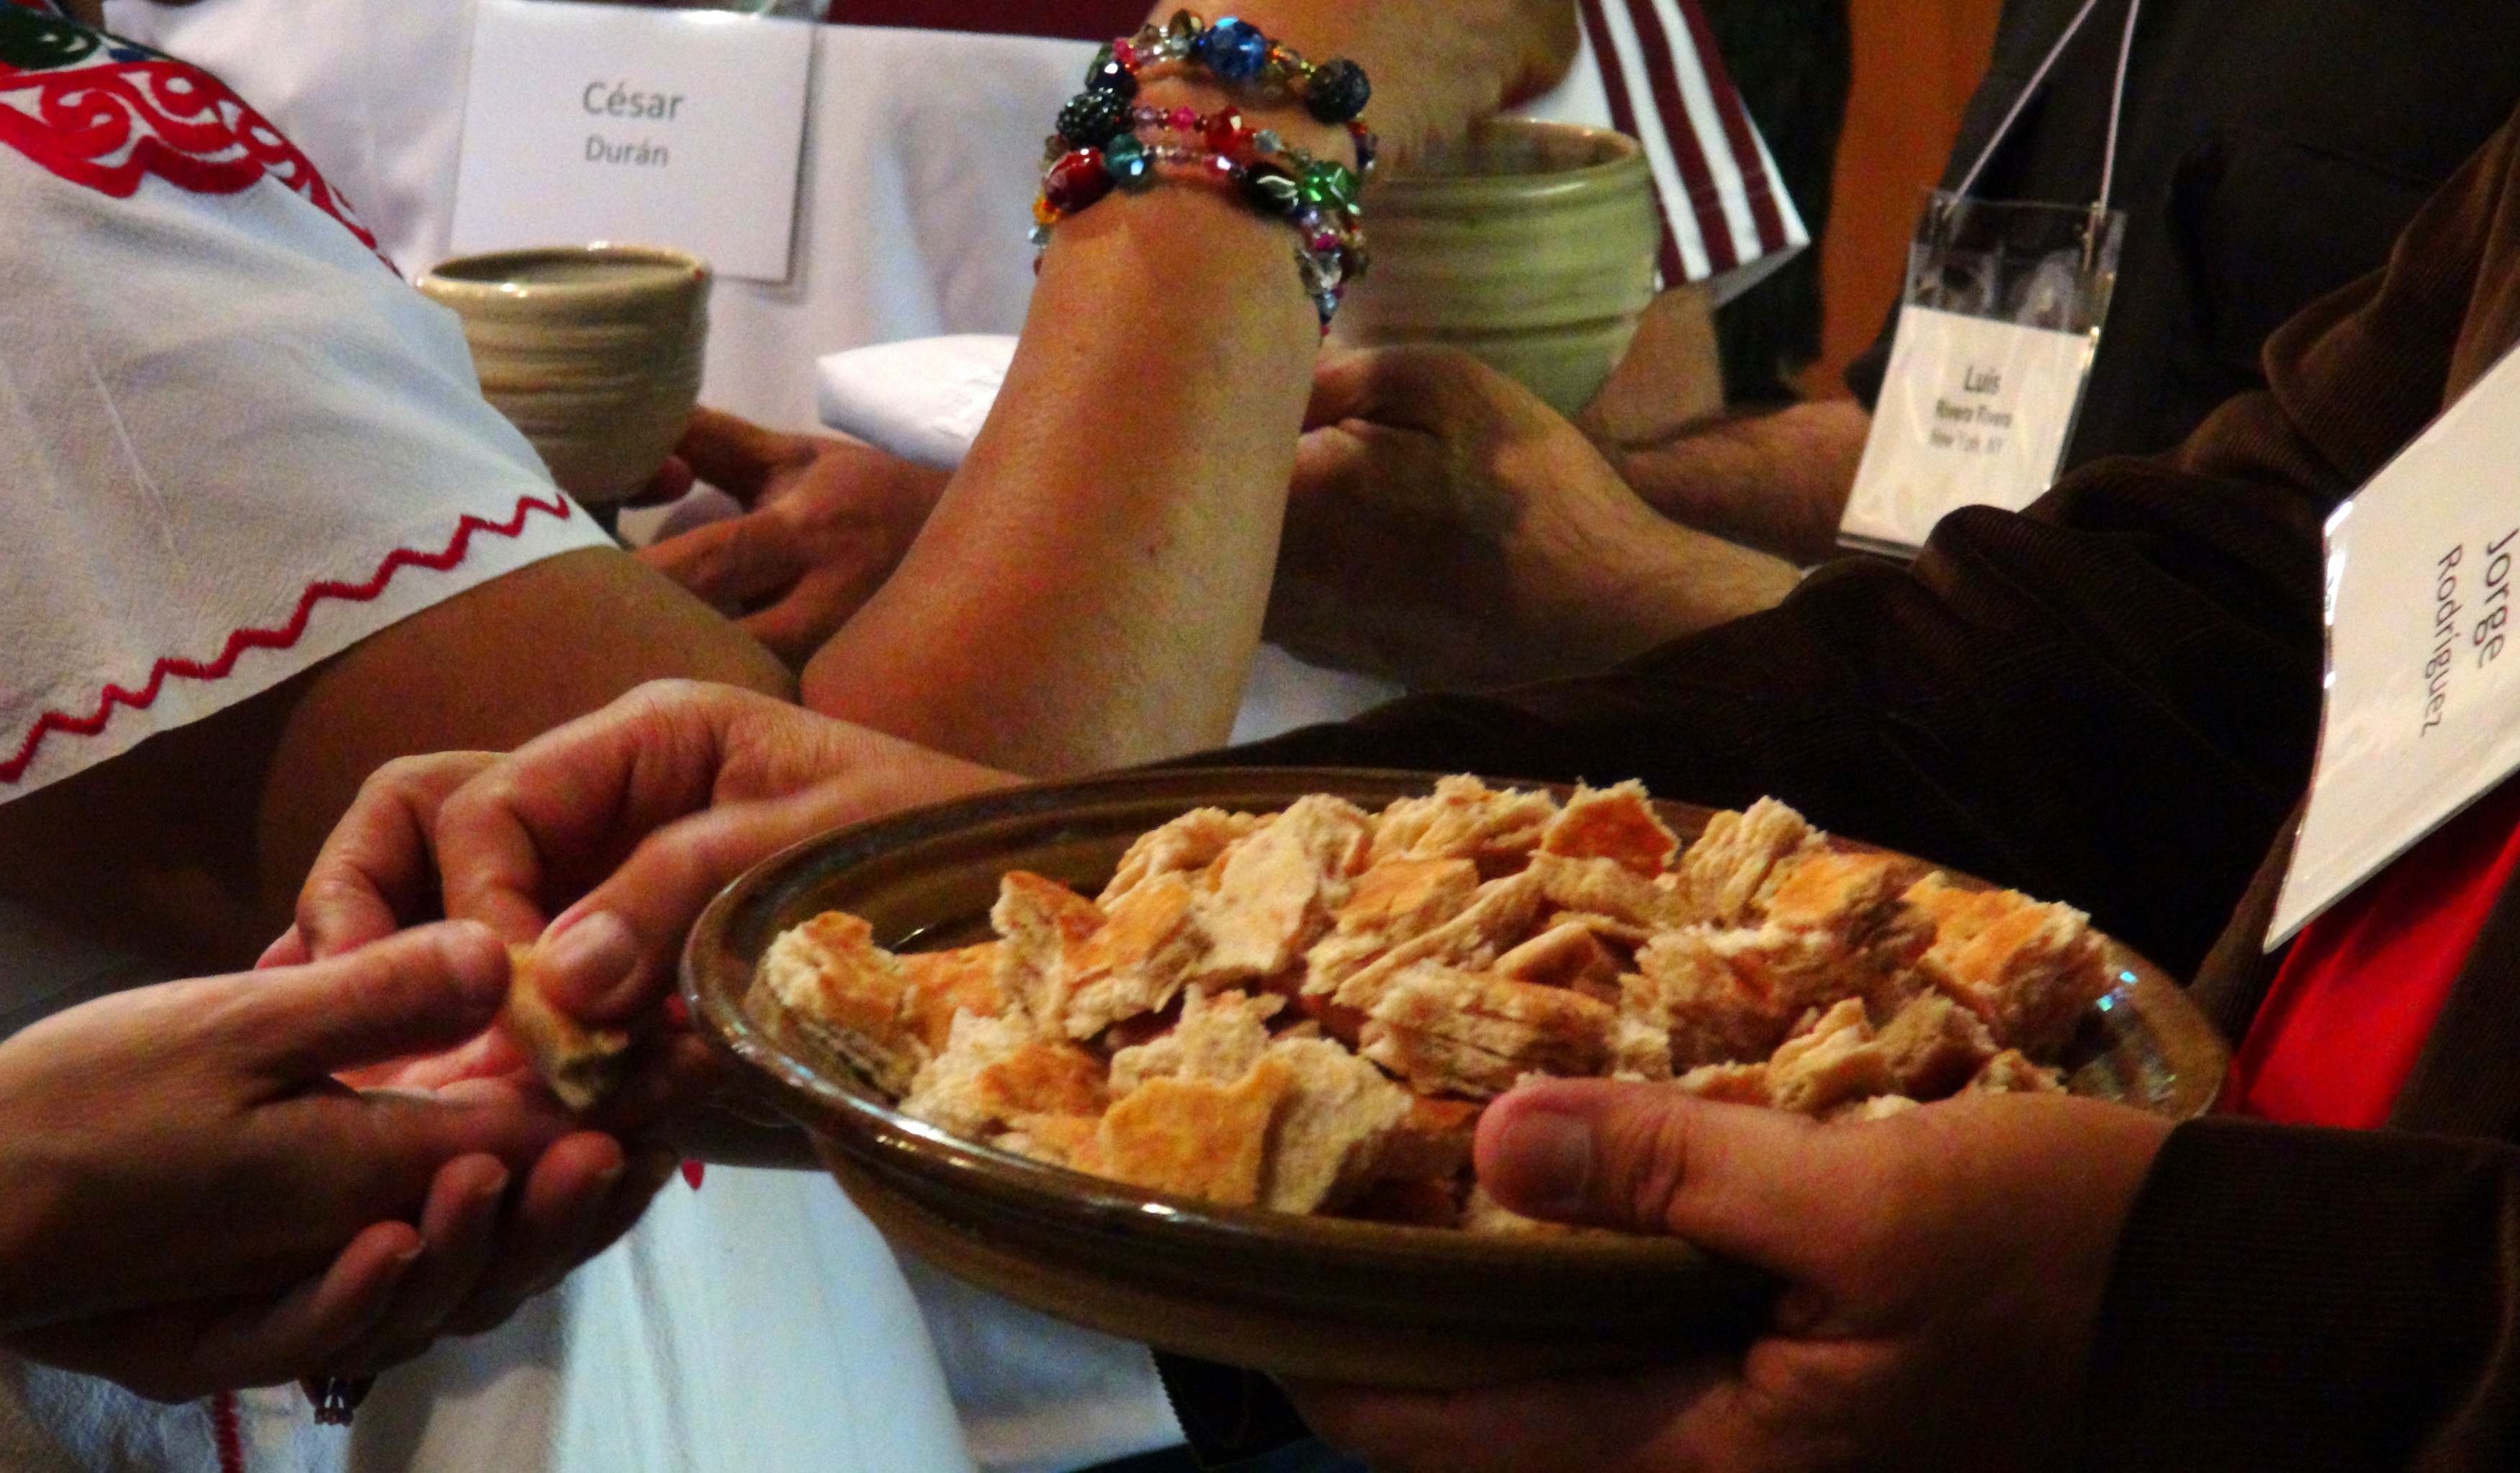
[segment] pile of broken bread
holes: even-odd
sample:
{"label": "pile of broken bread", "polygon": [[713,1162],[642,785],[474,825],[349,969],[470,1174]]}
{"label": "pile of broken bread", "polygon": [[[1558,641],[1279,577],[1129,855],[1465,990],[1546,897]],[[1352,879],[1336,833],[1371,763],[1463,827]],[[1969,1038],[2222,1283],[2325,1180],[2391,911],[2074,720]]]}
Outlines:
{"label": "pile of broken bread", "polygon": [[1495,1230],[1533,1230],[1477,1193],[1467,1164],[1482,1104],[1532,1075],[1664,1081],[1701,1095],[1831,1117],[1883,1115],[1962,1091],[2058,1091],[2053,1059],[2109,982],[2103,942],[2070,907],[1957,885],[1911,859],[1838,846],[1774,799],[1715,817],[1686,852],[1636,782],[1556,797],[1455,777],[1373,814],[1336,796],[1308,796],[1270,816],[1196,809],[1141,836],[1096,899],[1026,871],[1008,872],[990,918],[999,939],[962,950],[895,956],[877,946],[865,920],[833,911],[783,934],[762,959],[754,998],[860,1071],[905,1113],[971,1140],[1138,1186],[1222,1204]]}

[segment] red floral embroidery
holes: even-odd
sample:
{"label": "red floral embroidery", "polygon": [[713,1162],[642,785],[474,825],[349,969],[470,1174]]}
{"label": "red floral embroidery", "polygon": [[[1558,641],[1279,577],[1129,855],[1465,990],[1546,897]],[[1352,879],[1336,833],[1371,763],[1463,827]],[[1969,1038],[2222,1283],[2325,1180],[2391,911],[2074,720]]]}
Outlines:
{"label": "red floral embroidery", "polygon": [[222,84],[201,70],[168,59],[135,52],[136,60],[100,54],[95,64],[41,72],[0,66],[0,140],[58,176],[115,198],[129,198],[148,174],[197,194],[234,194],[269,176],[338,221],[373,251],[378,242],[297,148]]}
{"label": "red floral embroidery", "polygon": [[219,655],[207,661],[167,656],[157,659],[146,682],[137,691],[115,684],[107,684],[92,712],[80,717],[58,711],[45,712],[31,727],[14,757],[0,762],[0,783],[19,782],[48,736],[54,734],[94,737],[106,729],[117,704],[141,710],[153,705],[169,676],[213,682],[227,677],[247,648],[291,648],[303,635],[315,605],[326,601],[370,602],[382,595],[399,569],[412,565],[446,572],[464,561],[475,533],[514,538],[520,534],[529,513],[542,512],[563,521],[572,514],[570,504],[557,493],[547,500],[521,495],[511,518],[498,524],[470,513],[463,514],[449,544],[436,554],[398,549],[389,552],[366,582],[318,581],[303,589],[291,619],[279,627],[239,629],[229,634]]}

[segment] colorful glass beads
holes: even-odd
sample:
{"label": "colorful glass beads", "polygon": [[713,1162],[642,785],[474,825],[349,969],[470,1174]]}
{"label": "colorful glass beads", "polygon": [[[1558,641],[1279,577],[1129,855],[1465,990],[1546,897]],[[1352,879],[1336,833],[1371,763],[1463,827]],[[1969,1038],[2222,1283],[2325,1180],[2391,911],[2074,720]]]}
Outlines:
{"label": "colorful glass beads", "polygon": [[1110,141],[1102,151],[1103,164],[1115,185],[1128,193],[1138,193],[1149,188],[1156,182],[1153,170],[1153,161],[1145,146],[1134,135],[1123,133]]}
{"label": "colorful glass beads", "polygon": [[1086,74],[1084,86],[1088,92],[1107,93],[1124,101],[1135,98],[1140,86],[1133,65],[1135,51],[1128,52],[1131,60],[1123,61],[1121,52],[1129,43],[1121,41],[1103,47],[1098,52]]}
{"label": "colorful glass beads", "polygon": [[1059,138],[1078,148],[1099,148],[1130,127],[1130,109],[1126,99],[1110,91],[1085,91],[1076,95],[1063,107],[1058,116],[1056,126]]}
{"label": "colorful glass beads", "polygon": [[1271,44],[1257,27],[1233,17],[1227,17],[1205,31],[1199,39],[1198,57],[1218,78],[1231,84],[1247,83],[1257,78],[1271,52]]}
{"label": "colorful glass beads", "polygon": [[1322,122],[1335,124],[1343,123],[1360,116],[1371,99],[1371,83],[1364,69],[1354,62],[1343,59],[1333,59],[1315,67],[1303,87],[1302,99],[1305,110]]}
{"label": "colorful glass beads", "polygon": [[1090,206],[1107,195],[1114,182],[1100,151],[1085,147],[1068,154],[1053,164],[1045,177],[1042,198],[1058,216],[1070,215]]}

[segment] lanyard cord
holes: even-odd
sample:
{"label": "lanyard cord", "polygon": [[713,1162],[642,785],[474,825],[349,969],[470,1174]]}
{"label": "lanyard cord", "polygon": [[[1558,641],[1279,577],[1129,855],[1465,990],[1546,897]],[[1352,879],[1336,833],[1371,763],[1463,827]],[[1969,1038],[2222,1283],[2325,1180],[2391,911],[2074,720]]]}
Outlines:
{"label": "lanyard cord", "polygon": [[2099,191],[2094,210],[2107,210],[2111,198],[2114,169],[2121,133],[2121,119],[2133,44],[2142,0],[2130,0],[2117,66],[2111,103],[2109,128]]}
{"label": "lanyard cord", "polygon": [[[2097,6],[2100,0],[2087,0],[2058,37],[2009,108],[1954,192],[1955,197],[1965,199],[2012,130],[2029,102],[2040,92],[2065,49],[2074,41]],[[2111,193],[2127,76],[2141,0],[2131,0],[2116,70],[2097,209],[2105,209]]]}

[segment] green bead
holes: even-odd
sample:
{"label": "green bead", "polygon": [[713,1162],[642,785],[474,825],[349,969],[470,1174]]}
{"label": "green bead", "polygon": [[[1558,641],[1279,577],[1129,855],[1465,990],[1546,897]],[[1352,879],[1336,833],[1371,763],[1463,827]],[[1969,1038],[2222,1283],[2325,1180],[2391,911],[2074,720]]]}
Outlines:
{"label": "green bead", "polygon": [[1357,180],[1352,171],[1337,162],[1320,161],[1304,170],[1301,185],[1304,201],[1321,208],[1341,211],[1354,210],[1357,201]]}

